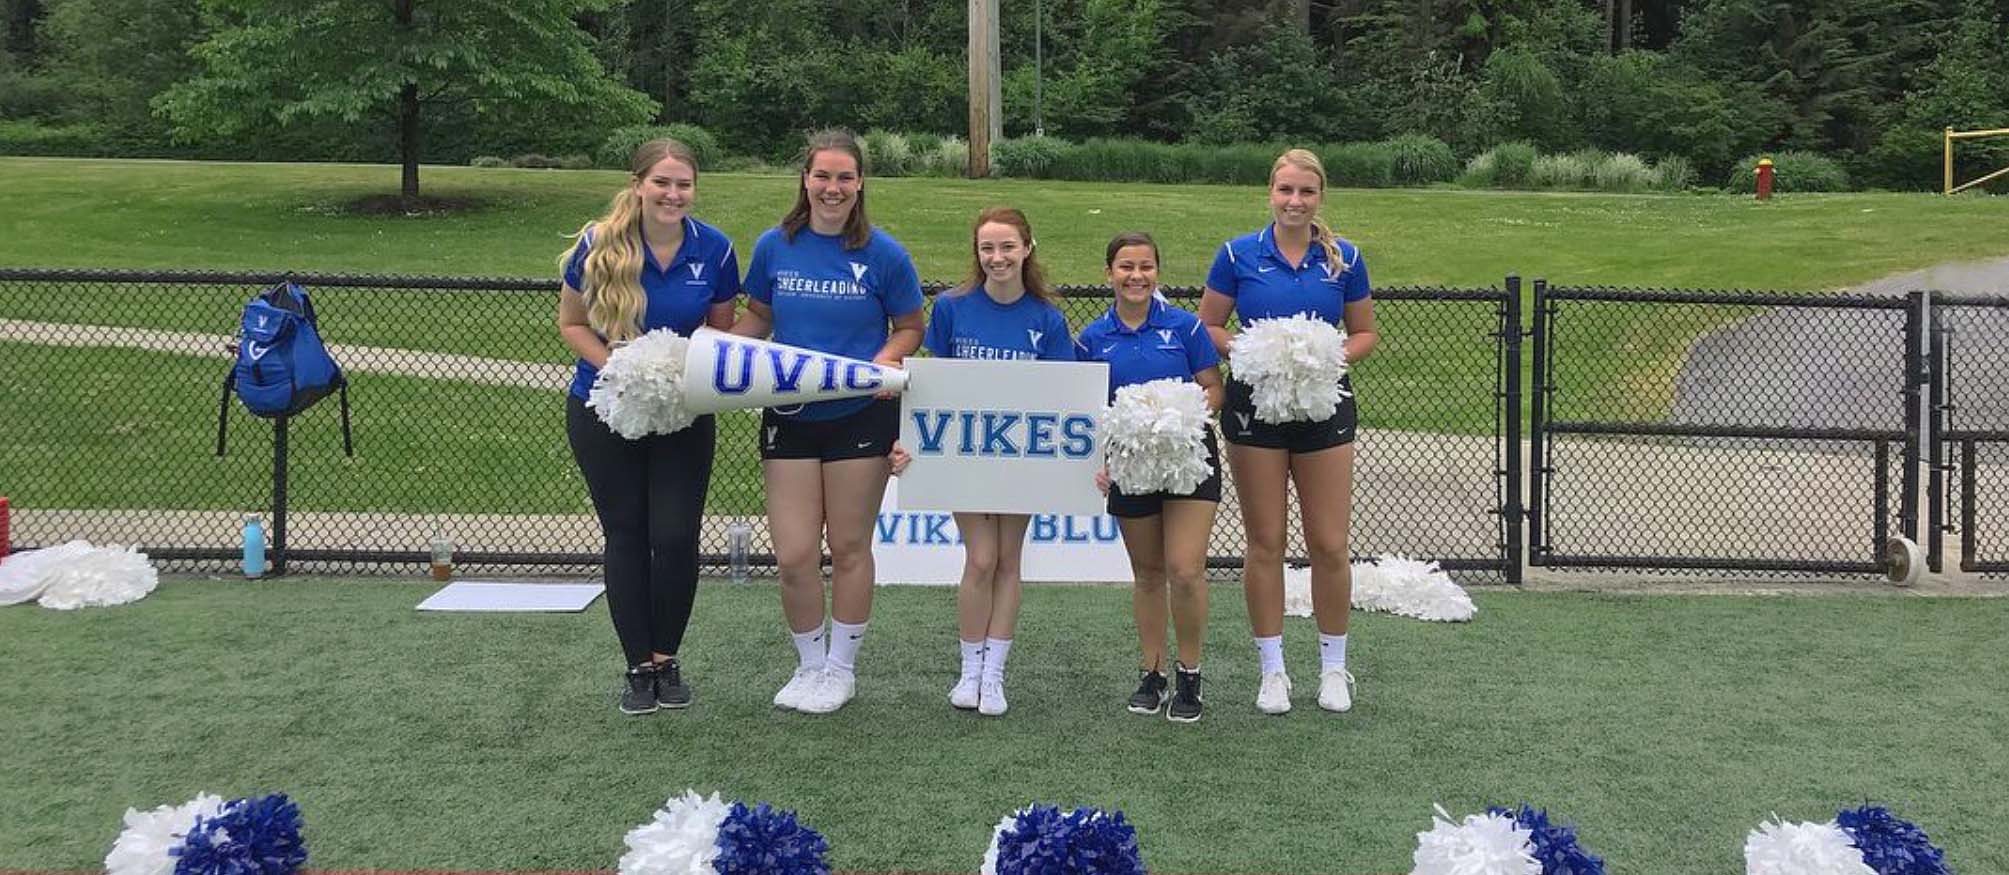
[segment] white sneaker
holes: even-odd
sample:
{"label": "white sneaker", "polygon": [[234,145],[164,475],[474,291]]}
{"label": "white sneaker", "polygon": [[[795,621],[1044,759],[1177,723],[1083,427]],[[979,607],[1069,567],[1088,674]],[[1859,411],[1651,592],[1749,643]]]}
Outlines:
{"label": "white sneaker", "polygon": [[955,708],[961,710],[974,710],[979,707],[980,699],[980,677],[966,676],[961,678],[949,693],[949,702]]}
{"label": "white sneaker", "polygon": [[825,714],[836,711],[853,698],[855,691],[855,674],[827,668],[822,671],[798,705],[798,710],[804,713]]}
{"label": "white sneaker", "polygon": [[1262,674],[1256,705],[1260,712],[1277,715],[1288,713],[1291,709],[1290,697],[1291,683],[1287,675],[1282,672]]}
{"label": "white sneaker", "polygon": [[1356,684],[1355,678],[1344,668],[1335,667],[1322,672],[1318,704],[1325,710],[1335,712],[1347,712],[1352,706],[1351,687]]}
{"label": "white sneaker", "polygon": [[981,683],[978,710],[981,715],[996,716],[1004,714],[1008,708],[1001,679],[984,678]]}
{"label": "white sneaker", "polygon": [[775,695],[773,699],[774,707],[787,710],[801,710],[803,700],[813,687],[822,672],[821,668],[798,667],[789,680]]}

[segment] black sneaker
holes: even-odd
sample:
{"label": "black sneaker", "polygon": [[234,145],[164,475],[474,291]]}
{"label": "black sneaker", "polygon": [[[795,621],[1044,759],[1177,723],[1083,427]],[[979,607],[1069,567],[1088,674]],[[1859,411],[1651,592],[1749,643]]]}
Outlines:
{"label": "black sneaker", "polygon": [[1140,674],[1140,682],[1138,688],[1129,699],[1127,707],[1130,712],[1140,714],[1153,714],[1165,705],[1167,697],[1167,679],[1161,672],[1154,670],[1142,670]]}
{"label": "black sneaker", "polygon": [[666,709],[682,709],[687,707],[693,702],[690,687],[682,680],[679,661],[673,657],[656,665],[655,697],[660,707]]}
{"label": "black sneaker", "polygon": [[626,672],[626,686],[619,699],[619,708],[622,713],[632,715],[641,715],[655,712],[660,707],[655,688],[657,673],[653,666],[636,666]]}
{"label": "black sneaker", "polygon": [[1187,723],[1196,722],[1202,717],[1203,701],[1200,693],[1201,675],[1198,670],[1188,670],[1183,667],[1178,667],[1175,672],[1176,678],[1176,688],[1166,712],[1168,720]]}

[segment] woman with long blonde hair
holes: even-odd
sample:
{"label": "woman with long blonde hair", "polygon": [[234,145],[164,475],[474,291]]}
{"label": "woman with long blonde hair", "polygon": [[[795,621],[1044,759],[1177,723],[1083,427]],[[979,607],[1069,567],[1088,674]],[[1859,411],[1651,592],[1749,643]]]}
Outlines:
{"label": "woman with long blonde hair", "polygon": [[[869,619],[875,575],[871,546],[872,529],[890,472],[890,454],[899,429],[899,402],[890,395],[771,407],[763,412],[760,442],[769,526],[781,582],[782,611],[798,655],[798,666],[772,700],[777,708],[816,714],[835,712],[856,694],[856,663]],[[848,131],[828,131],[812,136],[805,150],[796,201],[777,227],[764,232],[754,246],[745,280],[749,304],[731,332],[818,351],[897,367],[920,345],[924,298],[913,262],[903,247],[866,218],[863,150]],[[831,567],[827,634],[821,555],[827,540]]]}
{"label": "woman with long blonde hair", "polygon": [[598,372],[613,346],[662,327],[687,336],[701,325],[728,328],[741,285],[732,241],[716,228],[690,217],[698,171],[693,151],[673,139],[644,142],[633,155],[629,182],[615,194],[605,215],[581,228],[577,243],[560,258],[563,276],[557,319],[560,337],[578,358],[566,408],[567,440],[587,486],[604,536],[604,574],[607,604],[624,654],[625,682],[618,708],[629,715],[687,707],[693,698],[677,655],[692,611],[697,581],[697,549],[715,446],[715,422],[709,415],[674,433],[629,440],[618,435],[584,406]]}
{"label": "woman with long blonde hair", "polygon": [[1273,424],[1256,420],[1251,386],[1232,377],[1233,334],[1225,326],[1232,315],[1244,326],[1261,320],[1305,314],[1343,328],[1347,362],[1357,363],[1370,355],[1379,341],[1366,265],[1356,245],[1336,235],[1320,214],[1328,181],[1319,158],[1310,151],[1292,148],[1274,161],[1267,193],[1271,224],[1223,244],[1210,269],[1199,312],[1217,348],[1231,370],[1221,422],[1247,539],[1243,571],[1245,598],[1262,669],[1256,707],[1266,714],[1289,712],[1291,686],[1282,656],[1283,578],[1288,486],[1296,486],[1302,527],[1311,565],[1311,588],[1320,641],[1320,708],[1340,713],[1352,708],[1354,678],[1345,661],[1351,592],[1349,545],[1356,409],[1349,377],[1340,377],[1342,399],[1334,415],[1322,421]]}

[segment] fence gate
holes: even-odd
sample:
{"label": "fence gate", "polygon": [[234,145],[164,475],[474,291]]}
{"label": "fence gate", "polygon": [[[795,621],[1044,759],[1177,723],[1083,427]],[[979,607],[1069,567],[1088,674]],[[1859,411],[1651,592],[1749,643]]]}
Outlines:
{"label": "fence gate", "polygon": [[[2009,572],[2009,296],[1969,296],[1935,292],[1930,296],[1931,346],[1929,387],[1932,415],[1928,491],[1928,557],[1937,572],[1945,532],[1956,529],[1960,536],[1960,570],[1971,572]],[[1956,523],[1948,525],[1943,517],[1950,512]]]}
{"label": "fence gate", "polygon": [[1867,573],[1883,572],[1885,547],[1895,533],[1916,539],[1923,354],[1922,293],[1901,297],[1551,287],[1538,279],[1534,293],[1528,538],[1530,563],[1537,566]]}

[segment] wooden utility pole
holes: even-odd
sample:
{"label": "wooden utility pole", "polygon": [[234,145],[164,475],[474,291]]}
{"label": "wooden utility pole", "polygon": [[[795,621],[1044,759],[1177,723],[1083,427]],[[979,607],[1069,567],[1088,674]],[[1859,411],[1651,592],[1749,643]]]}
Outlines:
{"label": "wooden utility pole", "polygon": [[991,150],[995,141],[1002,138],[1001,80],[999,25],[1000,0],[968,0],[969,124],[967,177],[982,178],[991,175]]}

